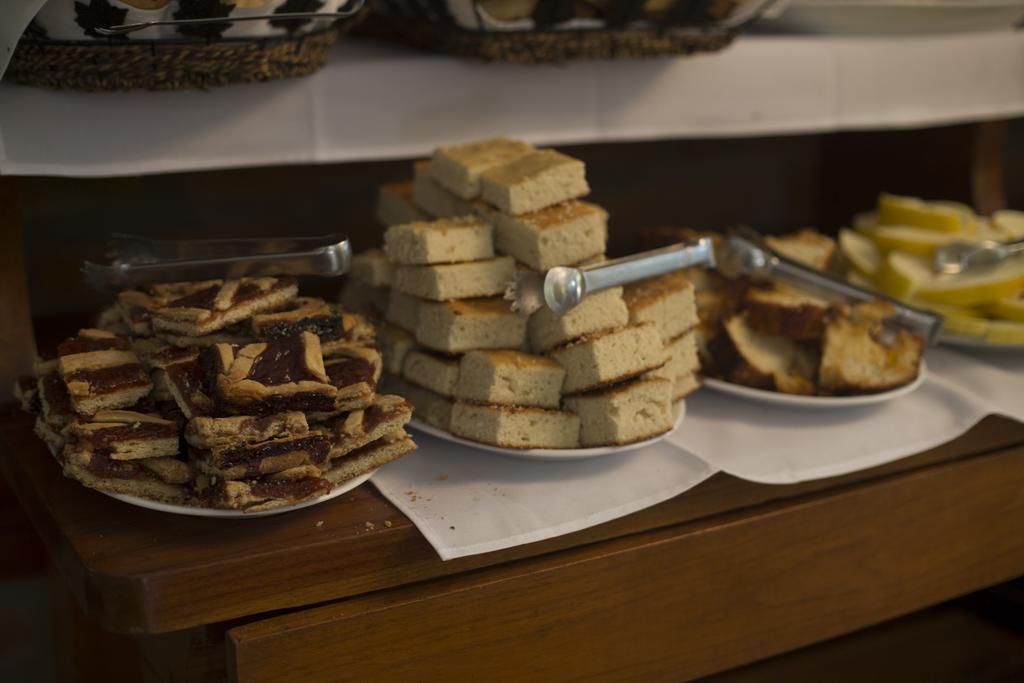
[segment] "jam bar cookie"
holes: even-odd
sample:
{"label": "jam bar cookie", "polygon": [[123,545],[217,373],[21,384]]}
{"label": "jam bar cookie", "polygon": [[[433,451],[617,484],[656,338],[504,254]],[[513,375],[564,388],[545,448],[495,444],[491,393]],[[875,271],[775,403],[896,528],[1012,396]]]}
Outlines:
{"label": "jam bar cookie", "polygon": [[[269,277],[265,278],[245,278],[223,281],[215,280],[198,283],[159,285],[152,288],[158,299],[158,305],[152,316],[154,330],[184,336],[203,336],[247,319],[257,313],[280,307],[297,295],[297,285],[294,279],[289,277]],[[172,294],[186,291],[183,295],[174,298]]]}
{"label": "jam bar cookie", "polygon": [[410,421],[413,410],[412,404],[402,397],[393,395],[378,395],[367,408],[352,411],[346,415],[324,425],[323,430],[327,435],[331,445],[329,457],[333,460],[365,446],[391,433],[399,431]]}
{"label": "jam bar cookie", "polygon": [[149,374],[132,349],[128,339],[102,330],[86,329],[80,331],[78,335],[61,343],[58,348],[58,368],[76,412],[89,416],[100,410],[131,406],[153,390]]}
{"label": "jam bar cookie", "polygon": [[179,452],[179,432],[177,423],[152,415],[122,409],[96,412],[91,421],[74,423],[69,428],[70,434],[81,444],[90,450],[104,452],[113,460],[133,460],[166,456],[176,456]]}

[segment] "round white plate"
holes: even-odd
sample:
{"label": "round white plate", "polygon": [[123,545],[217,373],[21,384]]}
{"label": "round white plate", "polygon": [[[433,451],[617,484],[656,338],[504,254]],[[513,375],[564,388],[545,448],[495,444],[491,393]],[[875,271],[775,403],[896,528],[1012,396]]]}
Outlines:
{"label": "round white plate", "polygon": [[448,432],[422,422],[413,417],[408,425],[426,434],[451,442],[508,456],[526,459],[556,461],[587,459],[635,450],[662,440],[678,428],[685,416],[685,401],[679,401],[673,407],[674,421],[673,430],[647,440],[620,446],[615,446],[569,449],[519,449],[505,448],[461,438]]}
{"label": "round white plate", "polygon": [[951,334],[942,332],[939,336],[939,341],[944,344],[961,348],[1005,352],[1024,352],[1024,344],[1010,344],[994,343],[980,337],[975,337],[964,335]]}
{"label": "round white plate", "polygon": [[703,380],[703,385],[717,391],[765,403],[809,409],[824,409],[845,408],[875,404],[891,400],[911,393],[923,383],[927,373],[926,364],[922,361],[917,378],[911,383],[885,392],[852,396],[809,396],[788,394],[744,386],[716,379],[707,378]]}
{"label": "round white plate", "polygon": [[374,474],[376,470],[370,472],[340,484],[325,495],[290,506],[255,512],[246,512],[239,510],[229,510],[181,505],[164,503],[126,494],[120,494],[103,491],[99,492],[126,503],[140,507],[167,513],[192,516],[220,518],[252,518],[270,516],[290,512],[322,503],[337,497],[357,487],[366,481]]}
{"label": "round white plate", "polygon": [[[322,503],[337,497],[359,486],[373,476],[377,469],[342,483],[323,496],[305,501],[294,505],[250,513],[239,510],[230,510],[199,507],[176,504],[165,503],[127,494],[120,494],[97,489],[93,490],[123,502],[140,507],[157,511],[188,516],[223,518],[252,518],[270,516],[290,512]],[[51,450],[56,460],[56,453]]]}

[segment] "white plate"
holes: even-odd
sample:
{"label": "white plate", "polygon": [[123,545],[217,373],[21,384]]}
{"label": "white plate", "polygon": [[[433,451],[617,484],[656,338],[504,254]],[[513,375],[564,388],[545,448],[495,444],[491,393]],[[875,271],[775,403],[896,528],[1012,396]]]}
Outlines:
{"label": "white plate", "polygon": [[1024,352],[1024,344],[1013,344],[995,343],[987,340],[981,337],[976,337],[946,333],[941,333],[939,337],[940,342],[948,345],[963,348],[991,351],[1014,352]]}
{"label": "white plate", "polygon": [[853,396],[809,396],[789,394],[753,388],[715,379],[703,379],[703,385],[717,391],[765,403],[811,409],[824,409],[845,408],[875,404],[891,400],[911,393],[923,383],[927,373],[926,364],[922,361],[917,378],[911,383],[886,392]]}
{"label": "white plate", "polygon": [[586,459],[635,450],[664,439],[679,427],[685,416],[685,401],[679,401],[673,408],[675,421],[672,430],[651,439],[621,446],[614,446],[572,449],[515,449],[499,447],[462,438],[413,418],[408,425],[426,434],[451,442],[512,457],[537,460],[560,461]]}
{"label": "white plate", "polygon": [[[252,518],[270,516],[298,510],[328,501],[354,489],[372,477],[376,469],[342,483],[323,496],[305,501],[294,505],[250,513],[239,510],[229,510],[164,503],[132,495],[109,492],[98,489],[91,489],[125,503],[152,510],[174,514],[190,516],[221,518]],[[56,453],[51,450],[56,460]]]}

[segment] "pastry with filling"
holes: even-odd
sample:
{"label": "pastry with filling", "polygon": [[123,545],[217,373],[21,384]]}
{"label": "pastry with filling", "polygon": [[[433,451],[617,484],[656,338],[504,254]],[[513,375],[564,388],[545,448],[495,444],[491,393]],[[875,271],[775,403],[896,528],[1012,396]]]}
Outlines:
{"label": "pastry with filling", "polygon": [[260,512],[294,505],[317,498],[328,493],[331,487],[330,482],[320,476],[308,476],[306,468],[296,470],[295,476],[241,480],[211,479],[207,488],[202,492],[204,500],[211,506],[222,509],[233,509],[251,513]]}
{"label": "pastry with filling", "polygon": [[562,388],[566,372],[556,361],[546,357],[505,350],[470,351],[462,357],[456,375],[455,396],[461,400],[482,403],[559,408]]}
{"label": "pastry with filling", "polygon": [[89,416],[100,410],[128,407],[151,392],[152,384],[149,374],[132,349],[128,339],[102,330],[84,329],[76,336],[66,340],[58,346],[58,368],[76,412]]}
{"label": "pastry with filling", "polygon": [[180,348],[198,348],[208,347],[219,344],[243,345],[257,341],[246,322],[241,322],[205,335],[195,336],[180,334],[164,331],[156,331],[156,338],[169,345]]}
{"label": "pastry with filling", "polygon": [[427,215],[415,206],[413,201],[414,181],[409,180],[384,184],[379,187],[376,206],[375,216],[379,223],[386,226],[408,223],[428,219]]}
{"label": "pastry with filling", "polygon": [[451,433],[470,440],[506,448],[520,449],[537,448],[567,449],[579,447],[580,418],[571,412],[533,407],[486,405],[457,401],[453,406],[451,418]]}
{"label": "pastry with filling", "polygon": [[413,412],[413,405],[401,396],[393,395],[377,395],[369,406],[351,412],[323,425],[321,429],[330,442],[329,460],[333,460],[352,452],[388,435],[402,430],[409,421]]}
{"label": "pastry with filling", "polygon": [[532,152],[509,163],[486,170],[481,175],[482,199],[506,214],[519,215],[540,210],[566,201],[587,195],[590,189],[585,178],[585,170],[583,162],[551,149],[545,149]]}
{"label": "pastry with filling", "polygon": [[297,297],[277,310],[254,315],[249,322],[253,337],[262,340],[271,340],[294,336],[307,331],[317,335],[324,342],[342,338],[344,331],[341,316],[337,311],[323,300],[309,297]]}
{"label": "pastry with filling", "polygon": [[437,148],[433,154],[430,163],[430,174],[435,181],[460,198],[468,200],[478,197],[481,193],[481,174],[489,170],[515,161],[536,150],[528,143],[501,137],[481,141]]}
{"label": "pastry with filling", "polygon": [[564,394],[573,394],[620,382],[661,367],[667,359],[659,330],[654,323],[648,322],[592,334],[554,350],[549,354],[567,371],[562,390]]}
{"label": "pastry with filling", "polygon": [[331,460],[330,465],[324,476],[333,486],[373,471],[380,467],[415,451],[417,447],[414,441],[403,429],[399,428],[363,446]]}
{"label": "pastry with filling", "polygon": [[580,444],[584,447],[623,445],[649,439],[669,431],[673,428],[674,421],[672,411],[672,382],[659,378],[641,378],[596,391],[569,397],[565,401],[566,408],[578,415],[581,421]]}
{"label": "pastry with filling", "polygon": [[[158,293],[158,306],[151,316],[155,331],[194,337],[204,336],[245,320],[258,313],[279,308],[297,295],[297,284],[292,277],[266,277],[228,280],[214,280],[196,283],[176,283],[172,285],[157,285],[150,288]],[[186,292],[175,298],[172,293]]]}
{"label": "pastry with filling", "polygon": [[153,334],[152,315],[159,305],[159,301],[148,293],[137,290],[128,290],[118,293],[115,305],[131,334],[138,336],[149,336]]}
{"label": "pastry with filling", "polygon": [[296,336],[267,341],[236,348],[224,344],[213,347],[220,356],[225,371],[217,376],[217,388],[220,397],[229,411],[239,414],[267,414],[291,410],[314,412],[329,412],[334,410],[338,391],[326,373],[319,337],[309,331]]}
{"label": "pastry with filling", "polygon": [[62,431],[77,415],[64,382],[59,373],[56,360],[38,361],[35,365],[35,371],[38,378],[38,389],[41,417],[45,424],[57,432]]}
{"label": "pastry with filling", "polygon": [[415,334],[416,340],[423,346],[435,351],[450,354],[479,349],[521,349],[525,342],[526,322],[524,318],[511,310],[508,302],[501,298],[487,298],[440,302],[426,302],[422,305]]}
{"label": "pastry with filling", "polygon": [[193,473],[188,464],[174,458],[158,458],[138,460],[116,460],[101,452],[93,451],[80,444],[70,444],[63,449],[63,469],[65,476],[76,480],[88,487],[102,491],[135,496],[168,503],[181,504],[187,502],[190,490],[184,485],[191,481]]}
{"label": "pastry with filling", "polygon": [[89,422],[74,422],[69,428],[70,435],[80,444],[89,450],[104,453],[114,460],[134,460],[179,455],[179,429],[176,423],[154,415],[125,410],[108,410],[96,413]]}
{"label": "pastry with filling", "polygon": [[394,290],[413,296],[434,301],[443,301],[502,295],[513,278],[514,270],[514,260],[507,256],[485,260],[446,264],[420,266],[402,265],[396,266],[393,286]]}
{"label": "pastry with filling", "polygon": [[340,413],[365,407],[373,400],[382,371],[382,362],[380,354],[375,348],[351,346],[339,350],[337,355],[325,360],[325,371],[329,381],[337,390],[333,409],[329,411],[310,411],[309,416],[311,420],[322,421]]}
{"label": "pastry with filling", "polygon": [[172,359],[157,368],[155,372],[165,377],[166,386],[175,403],[188,420],[195,417],[212,415],[220,411],[220,403],[217,390],[217,377],[225,372],[227,356],[223,354],[215,346],[201,349],[192,349],[190,353],[179,359]]}
{"label": "pastry with filling", "polygon": [[324,435],[317,432],[308,432],[304,434],[269,439],[265,441],[247,443],[240,441],[217,447],[205,448],[190,445],[189,453],[191,461],[198,471],[227,480],[251,479],[301,466],[323,467],[330,449],[330,442]]}
{"label": "pastry with filling", "polygon": [[340,310],[338,307],[331,307],[340,318],[341,322],[341,334],[338,338],[332,339],[321,336],[321,349],[325,359],[337,355],[345,355],[346,349],[356,346],[375,346],[377,330],[374,324],[364,316]]}
{"label": "pastry with filling", "polygon": [[[384,250],[391,263],[406,265],[448,264],[471,261],[478,261],[495,258],[491,226],[473,215],[459,218],[450,218],[396,225],[388,228],[384,234]],[[380,284],[391,284],[387,281]]]}

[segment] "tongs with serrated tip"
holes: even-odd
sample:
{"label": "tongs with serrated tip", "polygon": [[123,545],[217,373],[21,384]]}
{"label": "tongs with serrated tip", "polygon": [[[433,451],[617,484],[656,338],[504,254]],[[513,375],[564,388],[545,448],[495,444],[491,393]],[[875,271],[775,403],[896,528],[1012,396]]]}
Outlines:
{"label": "tongs with serrated tip", "polygon": [[882,299],[892,304],[896,312],[884,323],[911,329],[919,333],[928,344],[935,344],[944,320],[941,315],[914,307],[881,293],[862,288],[779,255],[766,246],[758,234],[748,230],[740,230],[724,239],[716,251],[716,269],[723,275],[730,278],[746,276],[755,281],[774,279],[812,292],[830,300],[868,302]]}
{"label": "tongs with serrated tip", "polygon": [[629,256],[586,267],[565,266],[553,268],[545,272],[516,272],[514,281],[506,288],[505,299],[512,301],[512,309],[528,315],[546,306],[558,315],[563,315],[576,306],[589,294],[694,266],[714,266],[714,250],[710,238],[702,238],[693,243],[675,245]]}
{"label": "tongs with serrated tip", "polygon": [[155,240],[130,235],[118,234],[111,237],[108,253],[109,264],[84,263],[82,271],[89,285],[97,289],[121,289],[165,282],[282,275],[340,276],[348,271],[351,253],[347,237],[337,234],[315,237],[284,237],[253,239]]}

